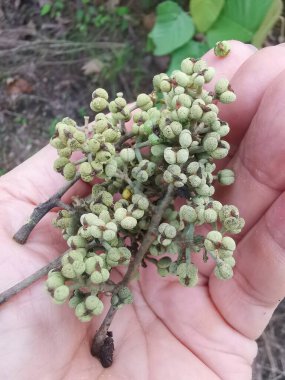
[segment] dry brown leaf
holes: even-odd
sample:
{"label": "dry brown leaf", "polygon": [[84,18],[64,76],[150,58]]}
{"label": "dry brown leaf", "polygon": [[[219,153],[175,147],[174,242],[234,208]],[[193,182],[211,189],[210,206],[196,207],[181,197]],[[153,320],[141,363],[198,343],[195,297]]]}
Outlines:
{"label": "dry brown leaf", "polygon": [[31,93],[33,91],[33,87],[32,86],[27,80],[20,78],[8,78],[6,82],[6,88],[7,92],[10,96],[14,95],[13,96],[22,94],[26,93],[27,94]]}
{"label": "dry brown leaf", "polygon": [[82,68],[83,71],[85,76],[89,75],[96,74],[100,73],[104,66],[103,62],[98,59],[94,58],[85,63]]}

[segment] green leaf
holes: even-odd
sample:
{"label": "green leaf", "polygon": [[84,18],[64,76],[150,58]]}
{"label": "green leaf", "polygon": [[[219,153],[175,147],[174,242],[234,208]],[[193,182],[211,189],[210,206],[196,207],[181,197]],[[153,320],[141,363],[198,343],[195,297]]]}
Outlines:
{"label": "green leaf", "polygon": [[157,13],[155,26],[149,34],[149,36],[152,40],[155,46],[154,51],[154,55],[166,55],[183,45],[194,35],[194,26],[191,17],[177,4],[171,1],[165,1],[157,6],[156,15]]}
{"label": "green leaf", "polygon": [[224,6],[225,0],[190,0],[190,13],[193,18],[194,23],[197,28],[199,32],[206,32],[211,26],[215,22]]}
{"label": "green leaf", "polygon": [[252,39],[255,32],[256,32],[263,21],[272,4],[272,0],[226,0],[225,5],[220,15],[207,34],[208,42],[211,47],[219,40],[236,39],[245,42],[250,42]]}
{"label": "green leaf", "polygon": [[173,70],[180,69],[180,65],[182,60],[188,57],[195,58],[201,58],[209,49],[209,47],[207,43],[203,43],[192,40],[191,40],[178,49],[173,52],[171,56],[171,60],[170,65],[168,69],[168,74],[171,74]]}
{"label": "green leaf", "polygon": [[49,14],[52,8],[52,4],[51,3],[47,3],[43,5],[40,10],[40,14],[41,16],[45,16],[45,15]]}
{"label": "green leaf", "polygon": [[252,42],[256,47],[260,48],[265,39],[269,32],[282,14],[283,6],[283,4],[282,0],[273,0],[272,4],[267,13],[267,14],[259,28],[253,37]]}

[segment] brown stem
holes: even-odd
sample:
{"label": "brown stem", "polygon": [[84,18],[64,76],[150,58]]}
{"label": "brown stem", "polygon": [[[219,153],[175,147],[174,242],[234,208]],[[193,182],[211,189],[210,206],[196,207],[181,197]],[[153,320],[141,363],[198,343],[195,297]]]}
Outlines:
{"label": "brown stem", "polygon": [[21,291],[28,287],[32,284],[37,281],[48,273],[51,269],[55,269],[60,267],[62,255],[61,255],[51,262],[20,282],[0,294],[0,305],[6,302]]}
{"label": "brown stem", "polygon": [[[123,286],[127,286],[137,272],[138,269],[141,264],[143,258],[148,251],[152,243],[156,236],[156,232],[162,217],[164,211],[167,207],[171,200],[173,196],[173,192],[174,188],[171,183],[162,201],[153,216],[148,230],[136,255],[132,262],[131,262],[125,275],[122,280],[117,286],[114,291]],[[94,336],[91,348],[91,352],[93,356],[99,356],[100,350],[103,344],[107,334],[108,330],[113,319],[116,313],[117,309],[111,306],[106,316],[99,329]]]}
{"label": "brown stem", "polygon": [[103,344],[110,326],[115,315],[117,310],[118,309],[111,305],[106,316],[105,317],[99,329],[96,333],[93,340],[91,348],[91,354],[94,356],[99,357],[100,350]]}
{"label": "brown stem", "polygon": [[13,237],[14,240],[20,244],[24,244],[27,240],[30,234],[34,228],[39,222],[50,210],[58,205],[61,198],[67,191],[71,187],[79,180],[80,176],[81,175],[77,175],[73,180],[69,182],[64,186],[56,193],[49,198],[46,202],[40,204],[35,208],[30,217],[27,223],[22,226],[16,233]]}

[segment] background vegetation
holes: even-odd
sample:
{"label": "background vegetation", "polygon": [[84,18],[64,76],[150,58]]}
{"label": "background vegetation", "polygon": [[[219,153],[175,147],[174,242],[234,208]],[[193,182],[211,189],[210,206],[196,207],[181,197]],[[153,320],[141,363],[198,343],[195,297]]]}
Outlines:
{"label": "background vegetation", "polygon": [[[84,107],[90,102],[90,95],[96,87],[103,86],[113,95],[122,90],[129,101],[133,100],[138,92],[148,92],[151,87],[151,78],[156,73],[174,69],[183,58],[190,55],[198,58],[219,40],[232,38],[254,44],[258,47],[284,42],[284,22],[281,0],[192,0],[188,1],[112,0],[105,1],[95,0],[0,0],[0,175],[10,170],[47,144],[57,121],[66,115],[83,122],[83,115],[91,115],[90,110]],[[285,307],[284,302],[276,312],[268,328],[259,341],[259,354],[255,364],[254,379],[279,380],[285,379],[285,349],[283,345],[285,337],[284,317]]]}

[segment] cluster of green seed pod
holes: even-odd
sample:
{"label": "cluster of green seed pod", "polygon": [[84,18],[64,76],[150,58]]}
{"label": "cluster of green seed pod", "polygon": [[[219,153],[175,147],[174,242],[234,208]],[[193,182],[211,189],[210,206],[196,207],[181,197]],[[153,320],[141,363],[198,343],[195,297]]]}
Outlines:
{"label": "cluster of green seed pod", "polygon": [[[70,249],[63,257],[61,270],[50,272],[47,282],[47,289],[57,304],[68,301],[80,321],[88,321],[94,316],[103,312],[103,296],[111,296],[110,303],[116,308],[132,302],[133,298],[127,283],[113,285],[112,272],[117,266],[130,266],[152,227],[149,248],[142,261],[142,266],[147,266],[148,261],[156,265],[158,274],[163,277],[175,275],[183,286],[193,287],[199,282],[198,269],[193,263],[191,256],[201,254],[204,260],[215,260],[215,276],[221,279],[229,279],[233,275],[235,242],[228,234],[238,234],[245,224],[234,205],[224,205],[215,199],[215,184],[232,185],[236,177],[231,169],[216,170],[215,160],[222,160],[229,154],[230,146],[225,138],[230,130],[228,123],[220,119],[218,102],[229,103],[235,100],[235,95],[227,79],[221,79],[215,84],[213,93],[203,87],[214,78],[215,70],[203,60],[187,58],[182,61],[180,70],[176,70],[170,75],[163,73],[153,77],[153,91],[149,94],[140,94],[130,107],[121,92],[112,101],[104,88],[93,91],[90,107],[95,113],[94,120],[80,128],[73,120],[66,118],[57,124],[51,143],[57,150],[59,155],[53,167],[68,180],[74,179],[76,175],[86,182],[101,181],[93,185],[89,195],[83,198],[75,197],[69,209],[59,211],[54,223],[60,229]],[[154,230],[151,223],[169,186],[173,187],[173,197],[162,214]],[[196,228],[206,224],[209,232],[204,236],[198,233]],[[131,125],[127,131],[125,122],[132,120]],[[173,199],[181,197],[179,207]]]}

